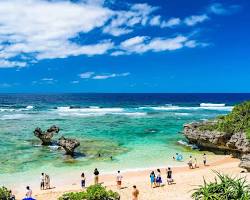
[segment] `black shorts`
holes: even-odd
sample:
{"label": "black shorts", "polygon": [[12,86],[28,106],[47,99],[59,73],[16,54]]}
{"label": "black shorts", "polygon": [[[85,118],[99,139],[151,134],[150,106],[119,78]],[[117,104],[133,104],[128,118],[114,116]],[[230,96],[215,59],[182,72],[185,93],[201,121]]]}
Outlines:
{"label": "black shorts", "polygon": [[43,182],[42,181],[40,185],[41,187],[41,188],[45,186],[45,183]]}

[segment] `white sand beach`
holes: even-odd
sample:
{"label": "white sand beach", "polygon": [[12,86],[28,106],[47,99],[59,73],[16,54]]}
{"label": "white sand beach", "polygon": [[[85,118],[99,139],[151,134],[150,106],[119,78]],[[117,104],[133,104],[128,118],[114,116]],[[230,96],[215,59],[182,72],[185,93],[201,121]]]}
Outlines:
{"label": "white sand beach", "polygon": [[[122,185],[123,189],[117,191],[115,180],[115,174],[106,174],[100,176],[100,182],[109,189],[116,191],[121,195],[121,200],[131,200],[132,185],[136,185],[140,192],[139,199],[142,200],[164,200],[168,199],[175,200],[186,200],[191,199],[192,190],[203,183],[203,177],[207,180],[213,180],[215,176],[213,170],[234,176],[245,176],[250,183],[250,173],[242,173],[243,169],[238,167],[239,159],[231,158],[231,156],[221,156],[215,155],[209,157],[209,161],[208,166],[203,166],[200,159],[198,159],[199,168],[193,169],[189,169],[187,166],[173,167],[173,177],[175,181],[175,184],[167,185],[157,188],[151,188],[149,178],[150,170],[140,170],[124,172],[123,174],[123,183]],[[42,191],[39,190],[39,180],[36,185],[34,185],[33,190],[34,197],[38,200],[55,200],[64,193],[72,191],[81,191],[80,184],[80,179],[78,174],[73,174],[69,173],[65,174],[64,179],[56,179],[56,177],[52,177],[52,186],[56,187],[53,189]],[[19,187],[15,192],[18,199],[22,198],[23,194]],[[166,168],[161,170],[164,185],[166,181]],[[92,176],[91,179],[87,178],[87,186],[93,183]]]}

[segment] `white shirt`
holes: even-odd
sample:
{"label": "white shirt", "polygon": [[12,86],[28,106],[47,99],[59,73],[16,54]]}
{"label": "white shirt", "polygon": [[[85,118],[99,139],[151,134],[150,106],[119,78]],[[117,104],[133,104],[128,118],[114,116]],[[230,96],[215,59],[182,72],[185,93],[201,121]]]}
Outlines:
{"label": "white shirt", "polygon": [[123,176],[120,174],[118,174],[117,177],[117,181],[122,181]]}

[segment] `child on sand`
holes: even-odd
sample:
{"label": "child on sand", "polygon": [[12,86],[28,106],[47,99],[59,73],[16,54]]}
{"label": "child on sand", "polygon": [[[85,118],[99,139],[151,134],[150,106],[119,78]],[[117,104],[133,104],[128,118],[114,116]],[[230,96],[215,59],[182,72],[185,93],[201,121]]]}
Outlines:
{"label": "child on sand", "polygon": [[156,179],[155,181],[155,174],[153,170],[150,174],[150,178],[151,188],[152,188],[156,186],[155,183]]}
{"label": "child on sand", "polygon": [[140,191],[136,188],[135,184],[133,187],[132,196],[132,200],[138,200],[139,192]]}
{"label": "child on sand", "polygon": [[25,196],[27,198],[32,198],[32,191],[28,185],[26,188],[26,191],[27,189]]}
{"label": "child on sand", "polygon": [[123,176],[119,173],[121,172],[119,170],[116,178],[117,184],[117,188],[120,189],[121,189],[122,180]]}
{"label": "child on sand", "polygon": [[84,173],[82,173],[81,176],[81,187],[84,188],[85,188],[85,186],[86,178]]}

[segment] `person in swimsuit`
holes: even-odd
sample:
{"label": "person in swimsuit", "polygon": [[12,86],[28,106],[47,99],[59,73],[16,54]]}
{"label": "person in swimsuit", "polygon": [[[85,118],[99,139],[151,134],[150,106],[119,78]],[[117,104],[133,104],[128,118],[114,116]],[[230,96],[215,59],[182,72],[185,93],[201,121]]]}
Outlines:
{"label": "person in swimsuit", "polygon": [[98,172],[97,168],[95,168],[94,173],[94,184],[98,184],[99,182],[99,170]]}
{"label": "person in swimsuit", "polygon": [[138,200],[139,192],[140,191],[136,188],[135,184],[133,187],[132,196],[132,200]]}
{"label": "person in swimsuit", "polygon": [[156,186],[155,183],[156,179],[155,181],[155,174],[153,170],[150,174],[150,178],[151,188],[152,188]]}
{"label": "person in swimsuit", "polygon": [[83,172],[81,175],[81,187],[84,188],[85,188],[86,180],[85,174]]}
{"label": "person in swimsuit", "polygon": [[167,173],[167,181],[169,185],[173,183],[172,172],[171,168],[169,167],[168,166]]}

